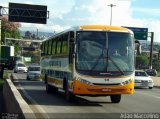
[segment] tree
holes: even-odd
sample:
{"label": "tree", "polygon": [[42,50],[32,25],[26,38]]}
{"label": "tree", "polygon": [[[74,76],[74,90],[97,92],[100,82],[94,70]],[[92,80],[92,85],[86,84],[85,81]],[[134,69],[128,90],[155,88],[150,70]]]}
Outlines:
{"label": "tree", "polygon": [[156,58],[157,59],[153,59],[153,64],[152,62],[153,68],[153,69],[157,69],[155,70],[160,71],[160,59]]}
{"label": "tree", "polygon": [[10,22],[8,21],[8,17],[7,16],[3,16],[2,19],[2,27],[1,25],[2,29],[1,28],[2,35],[1,33],[2,37],[2,41],[4,44],[5,40],[5,37],[16,38],[20,38],[20,34],[19,29],[21,26],[21,24],[16,22]]}
{"label": "tree", "polygon": [[29,31],[26,31],[25,34],[25,38],[30,39],[31,39],[32,35],[33,34]]}
{"label": "tree", "polygon": [[137,56],[136,57],[136,68],[143,68],[144,66],[144,68],[148,66],[149,62],[149,60],[147,56],[143,55],[139,55]]}

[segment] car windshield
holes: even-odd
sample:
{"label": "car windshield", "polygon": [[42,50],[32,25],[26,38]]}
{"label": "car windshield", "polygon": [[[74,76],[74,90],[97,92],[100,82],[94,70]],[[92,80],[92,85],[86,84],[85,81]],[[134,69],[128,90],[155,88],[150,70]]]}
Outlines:
{"label": "car windshield", "polygon": [[145,73],[147,72],[140,72],[136,71],[135,74],[135,76],[142,76],[146,77],[149,76]]}
{"label": "car windshield", "polygon": [[18,67],[27,67],[23,64],[17,64]]}
{"label": "car windshield", "polygon": [[114,32],[105,32],[101,31],[97,32],[91,31],[81,31],[77,33],[77,42],[76,61],[76,68],[78,72],[87,74],[92,75],[98,74],[99,75],[109,74],[114,75],[112,74],[122,75],[133,72],[134,66],[134,56],[133,43],[133,39],[132,35],[128,33]]}
{"label": "car windshield", "polygon": [[40,71],[40,67],[29,67],[29,71]]}

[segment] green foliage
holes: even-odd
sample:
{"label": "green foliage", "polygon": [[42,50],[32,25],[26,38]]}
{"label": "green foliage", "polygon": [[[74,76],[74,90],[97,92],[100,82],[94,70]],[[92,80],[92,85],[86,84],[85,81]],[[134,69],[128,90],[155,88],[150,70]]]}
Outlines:
{"label": "green foliage", "polygon": [[26,31],[25,34],[25,38],[30,39],[31,39],[32,33],[30,31]]}
{"label": "green foliage", "polygon": [[0,27],[2,27],[1,31],[2,39],[3,44],[5,40],[5,37],[12,38],[20,38],[19,26],[20,28],[21,24],[19,23],[13,22],[9,22],[7,17],[2,17],[2,26]]}
{"label": "green foliage", "polygon": [[160,71],[160,59],[156,58],[157,59],[153,59],[152,63],[153,69],[157,69],[155,70]]}
{"label": "green foliage", "polygon": [[[146,55],[142,54],[144,55],[140,55],[136,57],[136,68],[139,69],[145,69],[149,68],[149,59]],[[153,57],[152,64],[152,68],[157,70],[158,74],[157,76],[160,76],[160,58],[159,60],[156,56],[154,59]]]}
{"label": "green foliage", "polygon": [[143,55],[140,55],[136,56],[136,68],[141,68],[145,66],[148,66],[149,62],[149,60],[147,56]]}

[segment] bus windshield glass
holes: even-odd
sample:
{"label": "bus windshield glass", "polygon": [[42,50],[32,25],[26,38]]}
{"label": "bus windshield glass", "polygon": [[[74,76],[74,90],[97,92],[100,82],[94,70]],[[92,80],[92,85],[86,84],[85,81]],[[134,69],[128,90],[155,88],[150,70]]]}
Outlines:
{"label": "bus windshield glass", "polygon": [[134,36],[129,33],[121,32],[117,32],[91,31],[81,31],[77,32],[77,40],[76,59],[76,69],[79,73],[91,75],[128,75],[128,74],[133,72],[134,68],[134,50],[133,37]]}

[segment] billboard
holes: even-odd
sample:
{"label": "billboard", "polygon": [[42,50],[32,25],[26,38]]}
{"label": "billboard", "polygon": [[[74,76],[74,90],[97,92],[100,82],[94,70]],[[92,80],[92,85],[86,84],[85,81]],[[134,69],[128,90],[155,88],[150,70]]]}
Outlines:
{"label": "billboard", "polygon": [[13,3],[9,3],[9,21],[14,22],[20,22],[35,23],[46,24],[47,22],[47,6],[37,5],[25,4]]}

